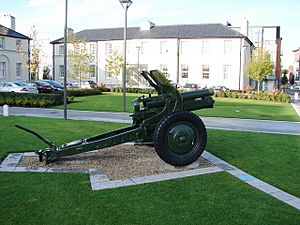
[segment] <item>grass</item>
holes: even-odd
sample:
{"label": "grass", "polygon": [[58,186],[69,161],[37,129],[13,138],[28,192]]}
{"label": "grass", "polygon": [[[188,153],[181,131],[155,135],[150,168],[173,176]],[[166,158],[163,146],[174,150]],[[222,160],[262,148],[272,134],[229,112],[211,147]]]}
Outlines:
{"label": "grass", "polygon": [[[300,122],[300,118],[294,110],[290,104],[286,103],[270,102],[253,100],[239,99],[215,98],[216,102],[213,109],[209,109],[199,110],[195,113],[202,116],[237,118],[257,119],[262,120],[296,121]],[[104,111],[108,111],[119,112],[123,111],[123,102],[122,93],[104,93],[103,95],[95,96],[75,97],[75,102],[68,105],[68,109],[79,110]],[[142,94],[132,94],[128,93],[126,103],[126,108],[128,112],[133,112],[133,100]],[[63,106],[58,106],[54,108],[63,109]]]}
{"label": "grass", "polygon": [[208,130],[208,142],[207,149],[214,154],[219,157],[241,169],[255,176],[264,181],[280,188],[300,198],[300,150],[300,137],[298,136],[273,134],[245,132],[229,131],[215,130]]}
{"label": "grass", "polygon": [[112,123],[107,122],[79,121],[70,120],[41,118],[29,117],[16,117],[12,116],[8,117],[4,117],[0,116],[0,135],[0,159],[3,159],[7,154],[11,152],[30,151],[34,151],[39,149],[45,147],[44,143],[34,136],[17,128],[15,128],[15,124],[31,129],[39,133],[46,138],[54,142],[54,144],[58,145],[78,139],[87,137],[124,126],[124,124]]}
{"label": "grass", "polygon": [[26,173],[0,173],[1,186],[0,199],[0,220],[3,225],[12,224],[16,225],[37,224],[58,224],[73,225],[82,224],[86,225],[93,224],[144,224],[165,224],[179,225],[186,224],[213,224],[226,225],[231,224],[276,225],[287,224],[291,225],[298,224],[300,217],[299,211],[251,187],[228,174],[224,173],[212,174],[151,184],[100,191],[91,191],[87,175],[81,174],[48,174]]}

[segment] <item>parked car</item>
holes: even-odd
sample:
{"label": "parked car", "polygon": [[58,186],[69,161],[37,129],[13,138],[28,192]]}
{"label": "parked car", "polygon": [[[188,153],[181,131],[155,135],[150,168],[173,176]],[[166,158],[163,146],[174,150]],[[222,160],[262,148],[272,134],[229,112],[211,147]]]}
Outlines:
{"label": "parked car", "polygon": [[37,93],[37,89],[36,88],[31,86],[26,83],[22,82],[1,82],[0,85],[0,92],[7,92],[24,93]]}
{"label": "parked car", "polygon": [[59,91],[63,90],[64,86],[60,83],[56,81],[52,80],[44,80],[41,82],[46,82],[52,86],[54,90],[55,91]]}
{"label": "parked car", "polygon": [[186,91],[191,91],[200,90],[201,89],[200,85],[192,83],[187,83],[183,86],[183,90]]}
{"label": "parked car", "polygon": [[47,82],[41,81],[29,81],[28,84],[32,86],[37,88],[39,94],[40,93],[50,93],[54,92],[54,88],[49,84]]}
{"label": "parked car", "polygon": [[92,80],[88,80],[86,81],[81,81],[81,83],[80,87],[83,88],[95,89],[99,88],[97,84]]}
{"label": "parked car", "polygon": [[215,85],[215,86],[210,87],[213,89],[214,89],[215,92],[226,92],[230,90],[226,87],[224,86]]}

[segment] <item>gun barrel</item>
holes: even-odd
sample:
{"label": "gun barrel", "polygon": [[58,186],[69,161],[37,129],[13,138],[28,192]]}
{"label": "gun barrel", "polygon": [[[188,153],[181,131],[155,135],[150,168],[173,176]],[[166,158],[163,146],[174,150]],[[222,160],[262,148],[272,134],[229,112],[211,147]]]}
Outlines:
{"label": "gun barrel", "polygon": [[194,99],[206,96],[210,96],[214,94],[214,90],[210,88],[211,89],[206,89],[194,91],[186,92],[181,93],[183,100],[183,101],[187,100]]}

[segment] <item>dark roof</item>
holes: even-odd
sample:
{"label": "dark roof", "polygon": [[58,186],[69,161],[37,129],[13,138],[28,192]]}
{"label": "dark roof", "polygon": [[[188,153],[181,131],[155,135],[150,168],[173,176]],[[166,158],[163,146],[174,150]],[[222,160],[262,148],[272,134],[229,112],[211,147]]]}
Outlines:
{"label": "dark roof", "polygon": [[13,37],[21,39],[30,39],[30,38],[22,34],[17,32],[2,25],[0,25],[0,35],[11,37]]}
{"label": "dark roof", "polygon": [[[247,37],[238,32],[231,29],[227,27],[222,24],[193,24],[191,25],[179,25],[159,26],[155,26],[149,30],[142,30],[138,27],[129,27],[127,31],[127,39],[154,39],[171,38],[190,39],[213,38],[245,38],[251,43]],[[123,40],[124,28],[120,28],[94,29],[89,29],[81,31],[77,33],[77,39],[83,39],[86,41],[100,41],[119,40]],[[60,38],[49,43],[54,44],[63,43],[65,38]]]}

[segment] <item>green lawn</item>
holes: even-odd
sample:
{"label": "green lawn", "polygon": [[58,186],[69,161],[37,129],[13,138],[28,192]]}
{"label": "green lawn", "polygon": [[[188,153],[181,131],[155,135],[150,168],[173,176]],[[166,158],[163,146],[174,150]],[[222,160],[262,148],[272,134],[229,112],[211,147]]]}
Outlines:
{"label": "green lawn", "polygon": [[[196,114],[204,116],[235,118],[261,119],[266,120],[298,121],[300,121],[300,117],[296,113],[290,104],[286,103],[281,103],[261,101],[254,100],[240,99],[215,98],[216,103],[214,109],[207,109],[196,111]],[[110,111],[119,112],[123,111],[122,93],[105,93],[102,95],[94,96],[76,97],[74,103],[68,104],[68,109],[79,110],[104,111]],[[133,100],[143,94],[127,94],[126,107],[128,112],[133,112]],[[63,106],[58,106],[54,108],[63,109]]]}
{"label": "green lawn", "polygon": [[[299,211],[255,189],[226,173],[220,173],[137,186],[101,191],[90,191],[88,175],[84,174],[66,174],[62,173],[52,174],[24,173],[0,173],[0,218],[1,224],[95,224],[260,224],[291,224],[298,224],[300,217]],[[300,183],[299,172],[300,141],[298,136],[280,135],[230,131],[209,130],[208,150],[220,157],[255,176],[298,196]],[[59,144],[113,129],[125,125],[112,123],[85,121],[73,121],[69,120],[25,117],[0,117],[0,157],[6,156],[8,152],[33,151],[40,148],[44,145],[31,135],[15,128],[13,124],[19,124],[37,131]]]}
{"label": "green lawn", "polygon": [[97,191],[90,191],[88,176],[84,174],[68,174],[6,173],[0,173],[1,188],[0,197],[0,220],[2,225],[24,225],[41,224],[46,225],[55,224],[74,225],[81,224],[86,225],[93,224],[144,224],[163,224],[180,225],[187,224],[226,225],[231,224],[280,225],[284,224],[295,225],[299,224],[300,218],[299,211],[251,187],[228,174],[225,172],[150,184],[109,190]]}
{"label": "green lawn", "polygon": [[262,180],[280,188],[296,196],[300,197],[300,150],[300,136],[259,133],[213,130],[208,130],[208,142],[207,149],[217,156],[243,170],[257,177]]}

